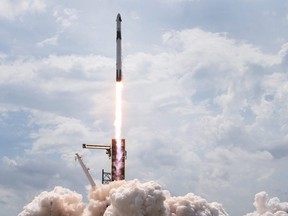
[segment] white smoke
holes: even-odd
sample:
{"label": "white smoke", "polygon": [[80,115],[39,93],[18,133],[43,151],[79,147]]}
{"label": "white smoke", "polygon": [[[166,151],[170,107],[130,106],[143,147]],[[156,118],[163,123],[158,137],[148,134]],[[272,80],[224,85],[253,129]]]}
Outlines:
{"label": "white smoke", "polygon": [[155,216],[163,216],[168,215],[167,209],[167,205],[165,205],[165,196],[163,191],[157,183],[153,182],[149,182],[141,184],[139,181],[135,180],[133,181],[125,182],[122,186],[117,189],[111,190],[110,195],[111,205],[107,209],[104,214],[106,216],[116,216],[129,215],[142,216],[146,215]]}
{"label": "white smoke", "polygon": [[110,184],[98,186],[89,192],[89,203],[85,205],[82,201],[82,196],[65,188],[57,187],[51,192],[43,192],[38,196],[29,204],[25,206],[23,211],[17,216],[47,216],[51,215],[90,216],[228,216],[228,215],[219,203],[209,203],[204,199],[191,193],[180,197],[172,197],[168,191],[163,190],[159,184],[152,182],[141,183],[137,180],[131,181],[121,181],[111,182]]}
{"label": "white smoke", "polygon": [[255,197],[253,205],[254,205],[256,209],[257,210],[252,213],[249,213],[245,215],[247,216],[288,216],[288,202],[280,202],[279,198],[275,197],[269,199],[268,195],[266,192],[262,191],[262,192],[256,194]]}
{"label": "white smoke", "polygon": [[90,191],[89,196],[89,202],[84,211],[83,216],[100,216],[104,215],[105,212],[107,208],[110,204],[110,193],[111,189],[116,190],[126,181],[115,181],[105,185],[97,185],[94,189]]}
{"label": "white smoke", "polygon": [[64,188],[60,187],[55,187],[53,191],[49,192],[45,191],[40,194],[40,195],[35,197],[31,203],[24,207],[24,210],[17,216],[38,216],[59,215],[57,216],[64,215],[77,216],[81,215],[85,207],[85,203],[82,203],[82,197],[81,195]]}
{"label": "white smoke", "polygon": [[221,204],[215,202],[211,203],[209,203],[204,199],[191,193],[190,193],[185,196],[181,197],[170,197],[166,200],[169,205],[170,213],[169,215],[174,216],[211,216],[228,216],[228,215],[223,208]]}

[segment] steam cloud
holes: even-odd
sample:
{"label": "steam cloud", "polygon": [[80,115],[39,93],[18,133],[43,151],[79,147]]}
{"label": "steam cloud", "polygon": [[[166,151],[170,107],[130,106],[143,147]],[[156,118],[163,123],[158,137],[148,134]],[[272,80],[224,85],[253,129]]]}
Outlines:
{"label": "steam cloud", "polygon": [[25,206],[23,211],[17,216],[42,216],[55,215],[59,216],[63,215],[78,216],[163,216],[228,216],[221,204],[213,202],[214,203],[209,203],[204,199],[191,193],[187,194],[186,196],[172,197],[168,191],[163,190],[159,184],[152,182],[141,183],[137,180],[131,181],[116,181],[106,185],[101,185],[90,191],[88,204],[84,204],[82,200],[82,196],[65,188],[59,187],[55,187],[53,191],[49,192],[43,192],[38,196],[29,204]]}
{"label": "steam cloud", "polygon": [[252,213],[249,213],[245,215],[248,216],[288,216],[288,202],[280,202],[279,198],[276,197],[269,199],[268,194],[265,192],[260,192],[255,195],[254,205],[256,209],[257,210]]}
{"label": "steam cloud", "polygon": [[[75,216],[228,216],[221,204],[215,202],[209,203],[204,199],[191,193],[184,196],[174,197],[167,191],[162,189],[160,185],[152,181],[151,182],[141,183],[136,179],[131,181],[116,181],[106,185],[101,185],[93,189],[89,193],[89,204],[84,204],[82,200],[82,195],[65,188],[60,187],[56,187],[50,192],[46,191],[35,197],[31,203],[24,207],[24,210],[17,216],[48,216],[53,215],[62,216],[66,215]],[[269,199],[267,192],[261,192],[256,194],[254,204],[256,211],[247,214],[244,216],[288,216],[288,202],[282,202],[276,197]]]}
{"label": "steam cloud", "polygon": [[82,203],[82,196],[76,193],[64,188],[60,187],[55,187],[53,191],[49,192],[45,191],[38,196],[34,198],[34,199],[31,203],[24,207],[24,210],[17,216],[38,216],[59,215],[63,215],[80,216],[83,211],[85,207],[84,203]]}

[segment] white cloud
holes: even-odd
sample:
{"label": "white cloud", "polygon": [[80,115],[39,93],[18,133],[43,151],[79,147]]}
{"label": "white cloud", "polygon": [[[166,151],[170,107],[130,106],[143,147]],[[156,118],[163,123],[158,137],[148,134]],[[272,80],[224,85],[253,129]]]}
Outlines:
{"label": "white cloud", "polygon": [[[35,124],[41,124],[41,128],[37,131],[31,133],[31,139],[35,140],[33,144],[30,152],[34,154],[45,153],[61,153],[59,154],[69,153],[77,151],[81,145],[84,140],[91,140],[92,134],[89,128],[85,127],[79,120],[55,115],[53,114],[49,114],[41,113],[41,119],[38,123],[37,118],[33,120]],[[48,119],[45,122],[44,119]],[[36,114],[39,115],[40,113]]]}
{"label": "white cloud", "polygon": [[[206,154],[208,166],[207,167],[208,169],[206,173],[211,173],[209,179],[208,176],[204,176],[202,180],[207,179],[204,181],[211,181],[211,183],[215,183],[214,181],[218,182],[222,182],[228,184],[232,179],[236,179],[240,177],[239,174],[242,175],[242,180],[245,181],[245,179],[253,179],[262,180],[266,179],[273,174],[273,168],[269,168],[268,164],[270,164],[273,160],[273,156],[267,151],[248,152],[240,148],[234,148],[230,149],[226,148],[217,148],[213,151]],[[245,161],[245,163],[242,162]],[[253,164],[253,166],[250,165]]]}
{"label": "white cloud", "polygon": [[28,12],[34,12],[34,11],[38,12],[42,12],[45,10],[46,6],[44,0],[18,0],[14,1],[6,0],[1,0],[0,5],[0,16],[4,17],[4,18],[12,20],[16,18],[16,17],[24,14]]}
{"label": "white cloud", "polygon": [[[220,70],[230,69],[232,72],[234,68],[235,69],[240,70],[235,74],[238,75],[239,71],[242,76],[241,70],[245,64],[258,64],[262,65],[267,66],[275,64],[279,64],[281,60],[277,55],[273,55],[265,54],[257,48],[250,44],[244,43],[239,42],[232,39],[228,38],[226,33],[218,33],[206,32],[200,29],[196,28],[194,29],[190,29],[179,31],[172,31],[166,32],[163,36],[163,42],[175,50],[179,51],[179,54],[183,54],[186,59],[181,59],[184,63],[189,64],[198,63],[198,68],[206,64],[217,64]],[[193,54],[190,56],[187,54]]]}
{"label": "white cloud", "polygon": [[17,166],[17,162],[15,160],[11,159],[6,156],[5,155],[2,159],[3,163],[9,167],[12,167]]}
{"label": "white cloud", "polygon": [[[1,81],[6,87],[16,85],[18,89],[24,87],[27,91],[27,86],[32,89],[36,89],[44,94],[56,92],[90,91],[94,88],[99,88],[99,85],[105,86],[105,81],[108,78],[109,74],[112,76],[113,63],[112,59],[100,56],[95,56],[91,55],[85,56],[69,55],[71,56],[50,56],[47,58],[37,59],[26,57],[20,57],[13,61],[5,61],[0,65],[0,69],[6,73],[0,73]],[[96,87],[93,82],[99,82],[100,80],[104,81]]]}
{"label": "white cloud", "polygon": [[69,27],[74,24],[74,22],[78,20],[78,11],[75,9],[69,8],[66,8],[62,9],[55,9],[53,13],[53,15],[56,19],[56,22],[64,29]]}
{"label": "white cloud", "polygon": [[[257,65],[268,68],[273,65],[277,65],[282,60],[276,55],[267,55],[251,45],[242,43],[229,39],[224,35],[205,32],[199,29],[194,29],[167,33],[164,36],[164,42],[171,47],[155,55],[140,53],[130,56],[126,59],[126,69],[130,72],[129,76],[127,94],[131,95],[131,88],[135,86],[129,83],[141,77],[134,85],[139,87],[138,95],[140,94],[145,99],[143,104],[135,104],[139,113],[149,113],[159,115],[161,111],[169,113],[172,121],[167,124],[167,128],[174,127],[175,122],[171,114],[177,114],[178,120],[187,121],[186,131],[193,131],[197,130],[196,134],[201,134],[208,139],[204,142],[214,142],[225,135],[230,128],[235,126],[244,127],[243,122],[247,117],[242,112],[248,108],[253,108],[250,100],[251,91],[253,93],[257,84],[257,80],[252,80],[256,75],[250,65]],[[132,115],[133,111],[128,110],[129,114]],[[130,98],[131,102],[137,98]],[[189,121],[190,117],[194,121]],[[136,97],[135,91],[133,92]]]}
{"label": "white cloud", "polygon": [[55,35],[55,36],[48,38],[42,41],[37,43],[37,46],[42,48],[43,47],[47,45],[50,45],[54,46],[58,45],[58,35]]}

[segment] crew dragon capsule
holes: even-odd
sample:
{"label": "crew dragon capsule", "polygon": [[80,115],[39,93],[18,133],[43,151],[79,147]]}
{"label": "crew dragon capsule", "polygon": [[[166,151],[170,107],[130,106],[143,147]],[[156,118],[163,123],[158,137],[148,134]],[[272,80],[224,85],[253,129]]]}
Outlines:
{"label": "crew dragon capsule", "polygon": [[116,54],[116,82],[121,82],[122,80],[122,57],[121,40],[122,40],[121,33],[121,23],[122,21],[120,13],[118,13],[116,20]]}

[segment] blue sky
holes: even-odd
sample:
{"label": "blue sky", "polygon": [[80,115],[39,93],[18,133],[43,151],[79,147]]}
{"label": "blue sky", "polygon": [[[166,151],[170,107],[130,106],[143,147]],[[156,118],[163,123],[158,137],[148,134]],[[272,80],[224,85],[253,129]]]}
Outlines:
{"label": "blue sky", "polygon": [[41,191],[53,189],[57,185],[69,188],[86,196],[88,183],[79,165],[74,160],[75,152],[81,153],[95,180],[99,182],[102,168],[109,169],[109,161],[104,152],[83,150],[80,144],[87,143],[110,144],[114,134],[115,46],[115,19],[118,12],[122,15],[124,90],[123,97],[124,111],[123,124],[128,153],[127,168],[127,179],[138,179],[143,182],[151,180],[157,181],[174,195],[182,195],[192,192],[208,200],[222,203],[229,215],[243,215],[254,210],[253,200],[256,193],[262,190],[287,202],[288,114],[287,100],[288,96],[287,54],[288,50],[288,3],[284,1],[262,0],[156,0],[152,1],[128,0],[65,1],[47,0],[2,0],[0,4],[0,141],[0,215],[15,215]]}

